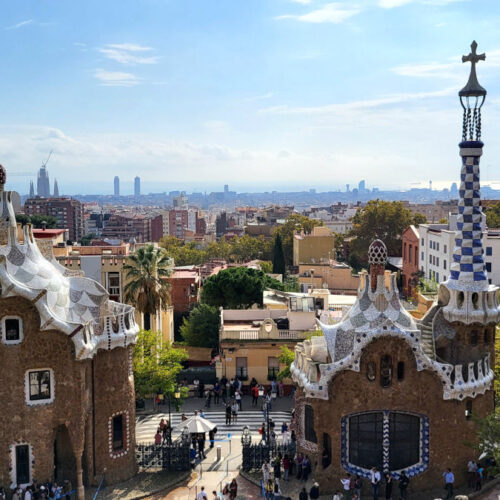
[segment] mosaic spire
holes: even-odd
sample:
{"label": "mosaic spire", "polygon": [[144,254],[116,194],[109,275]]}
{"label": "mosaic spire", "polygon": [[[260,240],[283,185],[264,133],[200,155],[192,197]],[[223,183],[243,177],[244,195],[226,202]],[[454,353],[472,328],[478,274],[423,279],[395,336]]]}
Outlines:
{"label": "mosaic spire", "polygon": [[485,59],[485,54],[478,55],[476,51],[477,45],[474,41],[471,46],[471,54],[462,57],[462,62],[471,62],[471,71],[468,83],[459,93],[461,104],[463,108],[463,134],[462,141],[459,145],[462,162],[458,209],[457,227],[450,278],[447,284],[452,289],[466,291],[479,291],[488,289],[488,282],[483,255],[482,232],[481,222],[483,217],[480,201],[480,174],[479,165],[483,144],[481,140],[481,109],[486,96],[486,90],[479,85],[476,74],[476,63]]}

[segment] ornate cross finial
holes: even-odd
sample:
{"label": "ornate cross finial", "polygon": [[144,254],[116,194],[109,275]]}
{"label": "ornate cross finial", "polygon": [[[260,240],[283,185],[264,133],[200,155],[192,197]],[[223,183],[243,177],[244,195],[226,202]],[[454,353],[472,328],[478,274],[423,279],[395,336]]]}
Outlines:
{"label": "ornate cross finial", "polygon": [[476,97],[481,96],[485,96],[487,92],[479,83],[477,79],[476,70],[476,64],[481,60],[485,60],[486,56],[485,53],[481,54],[477,54],[477,44],[474,40],[471,45],[471,52],[467,55],[462,56],[462,62],[471,62],[471,70],[468,82],[466,86],[459,92],[459,96],[463,96],[467,97],[474,96]]}

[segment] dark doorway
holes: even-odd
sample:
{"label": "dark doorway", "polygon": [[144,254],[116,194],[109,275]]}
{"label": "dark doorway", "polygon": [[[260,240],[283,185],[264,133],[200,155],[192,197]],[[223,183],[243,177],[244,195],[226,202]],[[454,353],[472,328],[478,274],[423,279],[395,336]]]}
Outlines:
{"label": "dark doorway", "polygon": [[54,443],[54,479],[58,484],[62,484],[65,479],[71,480],[72,485],[76,485],[76,462],[71,443],[68,430],[66,426],[62,425],[56,429]]}
{"label": "dark doorway", "polygon": [[148,313],[144,313],[144,320],[143,322],[144,326],[144,330],[149,331],[147,330],[151,330],[151,315]]}

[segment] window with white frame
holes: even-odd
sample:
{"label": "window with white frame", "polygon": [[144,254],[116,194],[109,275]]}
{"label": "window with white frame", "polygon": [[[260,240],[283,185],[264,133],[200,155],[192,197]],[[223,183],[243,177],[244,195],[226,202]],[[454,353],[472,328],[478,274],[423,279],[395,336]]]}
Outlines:
{"label": "window with white frame", "polygon": [[53,402],[54,398],[54,378],[52,369],[45,368],[41,369],[28,370],[25,377],[26,391],[26,401],[28,405],[47,404]]}
{"label": "window with white frame", "polygon": [[1,321],[2,339],[3,343],[8,344],[18,344],[22,342],[23,338],[23,325],[22,318],[15,316],[4,316]]}

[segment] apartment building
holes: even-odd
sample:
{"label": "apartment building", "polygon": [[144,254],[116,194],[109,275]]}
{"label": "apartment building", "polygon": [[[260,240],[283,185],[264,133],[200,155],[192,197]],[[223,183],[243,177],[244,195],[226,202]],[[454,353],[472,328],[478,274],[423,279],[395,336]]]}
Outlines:
{"label": "apartment building", "polygon": [[[422,224],[414,230],[418,236],[418,269],[423,277],[430,280],[434,280],[438,283],[446,281],[450,274],[450,265],[452,261],[456,234],[456,214],[451,214],[449,224]],[[500,229],[487,229],[483,220],[483,236],[484,258],[490,284],[500,285]],[[407,259],[403,259],[403,275],[408,280],[413,271],[414,263],[409,263],[409,253]],[[403,236],[403,254],[405,241]],[[406,250],[409,251],[409,242]]]}
{"label": "apartment building", "polygon": [[25,203],[24,208],[25,213],[30,216],[35,215],[45,215],[57,218],[57,229],[67,229],[70,241],[77,241],[82,238],[84,231],[83,206],[81,202],[75,199],[63,197],[57,198],[29,198]]}

